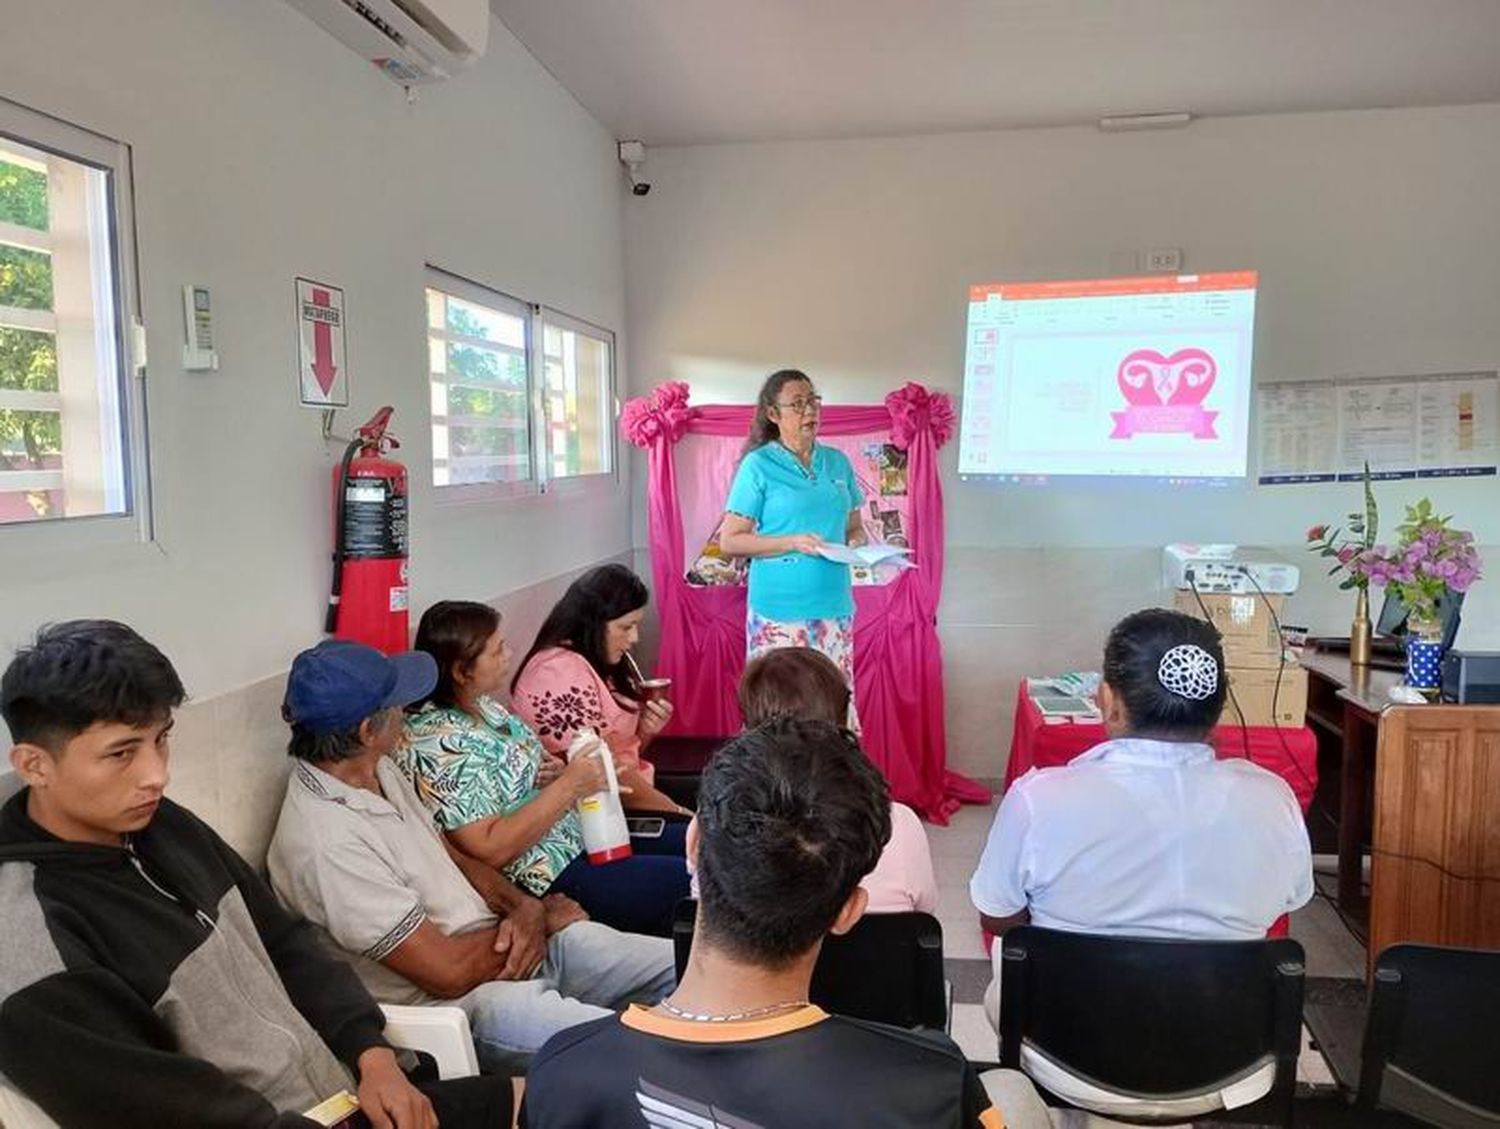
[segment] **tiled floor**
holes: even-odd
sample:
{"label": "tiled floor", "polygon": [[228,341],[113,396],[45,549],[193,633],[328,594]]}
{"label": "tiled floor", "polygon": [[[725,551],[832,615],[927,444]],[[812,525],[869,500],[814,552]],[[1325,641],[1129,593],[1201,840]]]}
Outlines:
{"label": "tiled floor", "polygon": [[[944,946],[955,991],[951,1034],[970,1060],[993,1063],[998,1057],[997,1039],[985,1016],[975,986],[986,977],[981,960],[986,964],[977,912],[968,899],[968,880],[980,855],[994,815],[996,804],[965,806],[956,813],[947,827],[926,825],[939,887],[938,917],[943,929]],[[1352,938],[1329,903],[1320,897],[1292,916],[1292,934],[1304,947],[1309,977],[1358,977],[1363,975],[1364,948]],[[1299,1080],[1314,1086],[1331,1085],[1333,1080],[1321,1055],[1309,1047],[1304,1029],[1304,1050],[1298,1065]]]}

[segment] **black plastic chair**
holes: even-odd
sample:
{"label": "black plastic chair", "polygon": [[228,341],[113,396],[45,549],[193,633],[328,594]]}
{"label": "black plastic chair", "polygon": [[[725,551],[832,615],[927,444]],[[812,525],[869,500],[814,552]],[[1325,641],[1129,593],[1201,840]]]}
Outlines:
{"label": "black plastic chair", "polygon": [[[813,975],[809,999],[829,1013],[907,1028],[946,1030],[948,1017],[947,988],[944,976],[941,926],[931,914],[910,912],[867,914],[845,935],[826,938]],[[673,932],[677,972],[680,979],[687,966],[693,937],[698,902],[687,898],[676,907]]]}
{"label": "black plastic chair", "polygon": [[[1117,1095],[1159,1102],[1187,1100],[1218,1092],[1274,1062],[1274,1081],[1268,1094],[1233,1109],[1143,1117],[1100,1110],[1115,1120],[1149,1124],[1213,1121],[1291,1126],[1300,1038],[1304,974],[1303,948],[1293,940],[1193,941],[1086,935],[1022,925],[1003,936],[1000,1012],[1001,1066],[1024,1070],[1023,1047],[1078,1079]],[[1071,1102],[1041,1090],[1050,1105],[1074,1109]]]}
{"label": "black plastic chair", "polygon": [[1357,1106],[1374,1121],[1379,1110],[1394,1110],[1426,1124],[1459,1129],[1500,1126],[1500,1052],[1496,1045],[1495,1023],[1500,1014],[1500,952],[1405,944],[1388,946],[1377,958],[1363,1048]]}

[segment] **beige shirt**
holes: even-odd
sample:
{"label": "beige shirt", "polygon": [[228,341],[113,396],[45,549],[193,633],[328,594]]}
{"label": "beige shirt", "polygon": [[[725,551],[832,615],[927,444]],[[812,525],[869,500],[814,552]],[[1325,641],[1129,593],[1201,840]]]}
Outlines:
{"label": "beige shirt", "polygon": [[448,936],[496,926],[497,919],[449,856],[434,822],[403,775],[390,760],[383,757],[376,769],[383,796],[351,786],[306,761],[295,762],[267,859],[272,885],[284,903],[326,931],[336,945],[352,957],[350,962],[369,990],[380,1002],[406,1004],[433,1002],[432,998],[410,981],[379,963],[428,919]]}

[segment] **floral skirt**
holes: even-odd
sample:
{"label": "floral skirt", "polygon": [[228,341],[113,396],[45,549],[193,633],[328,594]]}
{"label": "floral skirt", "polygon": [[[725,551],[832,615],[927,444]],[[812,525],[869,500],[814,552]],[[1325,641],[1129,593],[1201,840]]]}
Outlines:
{"label": "floral skirt", "polygon": [[747,614],[747,662],[778,648],[801,647],[817,650],[834,662],[843,673],[851,691],[848,726],[855,733],[861,732],[854,696],[854,618],[849,617],[780,621],[763,617],[751,610]]}

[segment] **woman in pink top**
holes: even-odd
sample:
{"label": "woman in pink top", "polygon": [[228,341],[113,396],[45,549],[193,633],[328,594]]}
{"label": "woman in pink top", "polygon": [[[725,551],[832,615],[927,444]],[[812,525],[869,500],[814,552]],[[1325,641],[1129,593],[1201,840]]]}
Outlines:
{"label": "woman in pink top", "polygon": [[649,594],[641,580],[623,565],[607,565],[591,570],[573,582],[547,617],[512,683],[512,710],[536,732],[549,754],[562,755],[579,729],[596,731],[616,754],[621,784],[630,788],[623,805],[632,810],[689,814],[654,786],[654,770],[640,755],[671,718],[673,705],[666,699],[647,700],[629,652],[636,645]]}
{"label": "woman in pink top", "polygon": [[[738,701],[747,727],[754,727],[776,716],[828,721],[841,726],[845,725],[851,696],[848,684],[837,665],[819,651],[790,646],[765,653],[748,664],[739,686]],[[928,842],[919,817],[907,805],[891,802],[891,836],[876,865],[861,883],[867,894],[867,912],[936,911],[937,887]]]}

